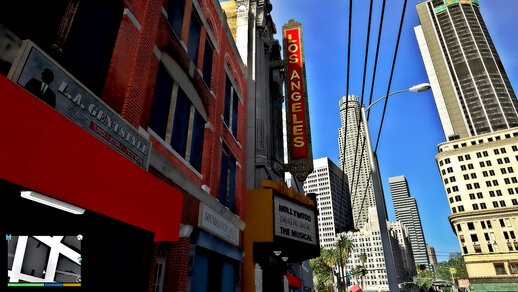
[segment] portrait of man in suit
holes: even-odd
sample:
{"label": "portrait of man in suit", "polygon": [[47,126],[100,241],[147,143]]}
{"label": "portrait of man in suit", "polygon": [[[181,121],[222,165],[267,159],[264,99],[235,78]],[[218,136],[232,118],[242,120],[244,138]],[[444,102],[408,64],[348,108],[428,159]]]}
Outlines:
{"label": "portrait of man in suit", "polygon": [[35,78],[31,78],[24,86],[26,90],[27,90],[52,107],[55,108],[56,104],[56,100],[55,93],[48,86],[53,82],[54,78],[54,74],[49,68],[45,68],[41,74],[41,81]]}

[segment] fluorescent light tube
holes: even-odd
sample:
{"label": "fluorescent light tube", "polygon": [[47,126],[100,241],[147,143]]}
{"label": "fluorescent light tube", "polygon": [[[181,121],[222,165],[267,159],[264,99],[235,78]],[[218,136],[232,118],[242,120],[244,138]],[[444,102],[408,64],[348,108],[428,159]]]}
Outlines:
{"label": "fluorescent light tube", "polygon": [[21,197],[27,199],[46,205],[74,214],[79,215],[84,213],[85,209],[70,204],[39,193],[31,191],[21,191]]}

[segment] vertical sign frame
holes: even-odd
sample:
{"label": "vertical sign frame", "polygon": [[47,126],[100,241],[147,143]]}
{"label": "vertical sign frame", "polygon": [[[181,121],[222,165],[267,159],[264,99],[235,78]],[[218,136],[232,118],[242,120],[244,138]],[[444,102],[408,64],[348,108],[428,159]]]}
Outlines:
{"label": "vertical sign frame", "polygon": [[285,82],[286,104],[286,119],[287,135],[288,163],[285,169],[290,172],[300,181],[304,181],[309,174],[313,171],[313,160],[309,113],[307,86],[305,67],[305,60],[302,33],[302,24],[292,19],[282,27],[283,39],[283,46],[285,65]]}

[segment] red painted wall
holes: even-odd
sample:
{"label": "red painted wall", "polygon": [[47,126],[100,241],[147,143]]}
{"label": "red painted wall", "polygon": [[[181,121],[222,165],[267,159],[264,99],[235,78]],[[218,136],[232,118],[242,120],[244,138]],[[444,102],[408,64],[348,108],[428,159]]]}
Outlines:
{"label": "red painted wall", "polygon": [[0,174],[1,178],[55,198],[154,232],[156,241],[178,241],[180,215],[183,199],[180,192],[147,172],[31,94],[11,81],[0,75],[0,106],[3,112],[0,116],[0,123],[2,127],[2,135],[5,139],[0,145]]}

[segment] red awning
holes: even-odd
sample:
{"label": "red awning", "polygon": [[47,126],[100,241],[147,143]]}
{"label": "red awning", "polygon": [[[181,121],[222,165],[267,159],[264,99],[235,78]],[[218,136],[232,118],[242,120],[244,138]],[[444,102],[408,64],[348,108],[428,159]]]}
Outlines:
{"label": "red awning", "polygon": [[178,241],[183,196],[181,191],[169,185],[152,175],[87,132],[64,116],[0,74],[0,128],[3,138],[0,144],[0,178],[74,205],[99,213],[155,233],[155,241]]}
{"label": "red awning", "polygon": [[350,290],[352,292],[362,292],[362,289],[357,285],[355,285],[351,287]]}
{"label": "red awning", "polygon": [[287,277],[289,286],[294,287],[301,288],[303,286],[301,280],[295,276],[289,273],[287,273],[286,276]]}

